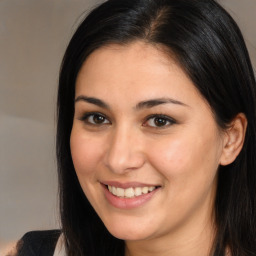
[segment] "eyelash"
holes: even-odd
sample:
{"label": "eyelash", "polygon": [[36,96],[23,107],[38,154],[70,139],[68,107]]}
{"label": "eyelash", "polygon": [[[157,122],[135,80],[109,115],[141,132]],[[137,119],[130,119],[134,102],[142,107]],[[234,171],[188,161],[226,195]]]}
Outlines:
{"label": "eyelash", "polygon": [[111,124],[111,122],[109,121],[106,123],[102,123],[98,124],[94,122],[93,124],[93,122],[89,122],[89,118],[92,118],[97,116],[100,117],[104,118],[104,122],[106,120],[108,120],[106,116],[101,113],[97,112],[89,112],[85,114],[79,119],[89,125],[96,125],[94,126],[100,125]]}
{"label": "eyelash", "polygon": [[[151,120],[154,122],[155,122],[157,118],[158,119],[164,122],[162,126],[160,125],[161,126],[154,125],[156,126],[150,125],[148,125],[150,127],[152,127],[158,129],[163,129],[168,127],[172,125],[178,123],[174,119],[168,116],[161,114],[153,114],[149,116],[148,116],[145,121],[148,122]],[[148,126],[146,125],[145,124],[145,122],[143,122],[143,126],[146,126]]]}
{"label": "eyelash", "polygon": [[[174,119],[168,116],[161,114],[153,114],[145,118],[145,121],[143,121],[143,125],[141,126],[146,126],[151,127],[157,129],[163,129],[168,127],[172,125],[178,123]],[[89,125],[96,126],[100,126],[108,124],[112,124],[111,123],[105,115],[101,113],[97,112],[89,112],[85,114],[79,119]],[[96,123],[95,120],[93,120],[89,121],[90,118],[96,118],[94,117],[102,118],[103,122],[101,123]],[[158,120],[158,121],[162,122],[162,125],[158,126],[155,124],[157,118]],[[153,121],[155,125],[147,125],[148,122],[152,120]]]}

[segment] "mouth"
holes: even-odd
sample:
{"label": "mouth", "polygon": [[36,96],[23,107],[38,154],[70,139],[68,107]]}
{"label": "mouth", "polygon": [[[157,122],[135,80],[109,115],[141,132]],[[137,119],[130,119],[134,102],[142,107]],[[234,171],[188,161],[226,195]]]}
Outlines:
{"label": "mouth", "polygon": [[117,197],[122,198],[134,198],[139,197],[139,196],[148,194],[160,187],[158,186],[146,186],[140,187],[142,186],[124,188],[116,186],[103,184],[108,190],[111,194]]}
{"label": "mouth", "polygon": [[150,198],[155,197],[155,196],[161,187],[161,186],[150,184],[144,184],[136,182],[124,183],[122,183],[111,181],[107,182],[101,182],[102,187],[103,185],[105,197],[110,204],[115,207],[120,209],[124,209],[126,210],[135,208],[140,207],[150,200],[152,199]]}

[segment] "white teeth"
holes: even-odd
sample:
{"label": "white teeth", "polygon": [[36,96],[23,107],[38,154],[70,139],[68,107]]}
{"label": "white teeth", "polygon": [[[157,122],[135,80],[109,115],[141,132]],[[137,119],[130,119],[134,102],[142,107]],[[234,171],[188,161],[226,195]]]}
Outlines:
{"label": "white teeth", "polygon": [[142,189],[142,193],[145,194],[149,193],[148,192],[148,187],[143,187]]}
{"label": "white teeth", "polygon": [[111,190],[112,194],[117,195],[117,191],[116,187],[112,187],[112,192]]}
{"label": "white teeth", "polygon": [[108,190],[114,195],[120,197],[131,198],[142,195],[142,194],[146,194],[151,192],[157,188],[153,186],[149,187],[140,187],[132,188],[132,187],[125,189],[108,185]]}
{"label": "white teeth", "polygon": [[124,197],[125,192],[123,188],[118,188],[116,189],[117,193],[117,196],[120,197]]}
{"label": "white teeth", "polygon": [[125,197],[129,198],[134,197],[134,189],[132,188],[127,188],[129,189],[125,189]]}
{"label": "white teeth", "polygon": [[142,193],[142,189],[140,187],[136,187],[135,190],[135,196],[140,196]]}

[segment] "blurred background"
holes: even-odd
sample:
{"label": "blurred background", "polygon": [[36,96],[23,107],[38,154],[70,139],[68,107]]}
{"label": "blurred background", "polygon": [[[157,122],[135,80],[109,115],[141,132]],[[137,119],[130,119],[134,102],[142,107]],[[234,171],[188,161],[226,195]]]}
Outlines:
{"label": "blurred background", "polygon": [[[17,240],[26,232],[31,230],[59,228],[57,193],[57,182],[55,152],[55,130],[57,82],[60,63],[67,44],[79,22],[83,14],[104,0],[74,0],[0,0],[0,248],[9,241]],[[218,0],[228,10],[238,23],[245,37],[254,67],[256,67],[256,0]]]}
{"label": "blurred background", "polygon": [[59,228],[58,216],[57,183],[55,151],[55,137],[56,97],[59,69],[62,57],[69,40],[81,19],[81,15],[90,10],[102,1],[77,0],[0,0],[0,247],[7,242],[19,239],[26,231],[33,230]]}

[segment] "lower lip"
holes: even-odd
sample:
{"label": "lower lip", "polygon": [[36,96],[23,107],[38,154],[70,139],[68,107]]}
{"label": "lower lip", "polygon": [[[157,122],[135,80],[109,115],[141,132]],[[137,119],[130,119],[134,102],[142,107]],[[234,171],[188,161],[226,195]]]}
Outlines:
{"label": "lower lip", "polygon": [[141,196],[137,196],[132,198],[121,198],[114,195],[110,192],[106,186],[102,184],[102,188],[103,186],[105,196],[108,202],[113,206],[120,209],[131,209],[136,208],[145,204],[146,203],[158,192],[159,188],[157,188],[151,192],[146,194],[142,194]]}

